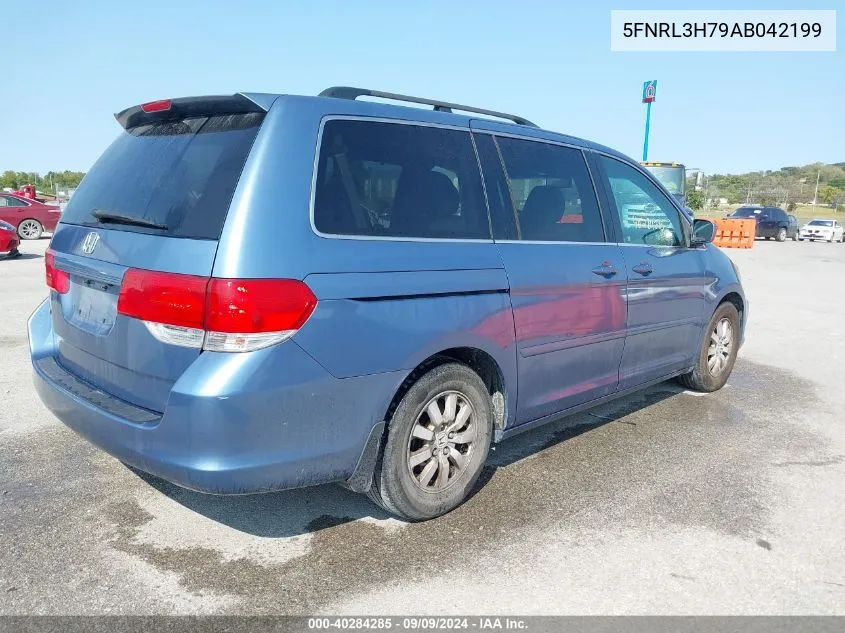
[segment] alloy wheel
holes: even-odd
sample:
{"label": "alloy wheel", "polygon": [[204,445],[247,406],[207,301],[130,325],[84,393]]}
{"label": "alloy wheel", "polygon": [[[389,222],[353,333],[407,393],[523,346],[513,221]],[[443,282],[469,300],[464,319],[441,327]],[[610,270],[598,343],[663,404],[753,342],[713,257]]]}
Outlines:
{"label": "alloy wheel", "polygon": [[36,239],[40,236],[42,231],[41,226],[36,220],[25,220],[18,226],[18,232],[23,239]]}
{"label": "alloy wheel", "polygon": [[447,488],[464,473],[476,442],[478,429],[475,412],[467,396],[457,391],[445,391],[431,398],[416,419],[408,443],[408,469],[416,485],[428,492],[439,492]]}
{"label": "alloy wheel", "polygon": [[707,362],[709,370],[712,376],[717,376],[723,372],[728,365],[733,346],[733,327],[729,318],[723,318],[716,325],[712,331],[710,337],[710,343],[707,354]]}

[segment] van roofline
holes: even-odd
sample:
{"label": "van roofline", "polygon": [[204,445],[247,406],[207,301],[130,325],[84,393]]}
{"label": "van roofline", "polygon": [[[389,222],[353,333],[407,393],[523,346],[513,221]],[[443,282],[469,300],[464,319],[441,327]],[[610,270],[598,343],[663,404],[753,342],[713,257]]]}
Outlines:
{"label": "van roofline", "polygon": [[279,94],[276,98],[286,100],[316,101],[325,103],[326,115],[341,114],[382,118],[394,118],[409,121],[417,120],[426,123],[449,125],[464,128],[472,128],[479,131],[500,132],[519,136],[530,137],[565,143],[601,152],[629,161],[633,159],[609,147],[584,139],[536,126],[527,125],[476,115],[472,115],[418,107],[408,104],[390,103],[352,99],[341,99],[330,97],[287,94]]}
{"label": "van roofline", "polygon": [[[401,98],[407,96],[362,89],[341,87],[328,89],[322,92],[341,91],[344,97],[301,95],[285,93],[240,92],[224,97],[192,97],[173,99],[173,103],[205,102],[215,100],[239,100],[248,109],[247,103],[257,109],[268,111],[279,100],[292,100],[308,102],[322,102],[327,115],[342,114],[378,117],[447,125],[490,132],[500,132],[513,135],[541,139],[568,144],[610,155],[630,162],[635,160],[614,149],[589,140],[537,126],[523,117],[469,106],[413,97],[420,104],[435,104],[435,109],[414,106],[409,103],[391,103],[353,99],[350,95],[367,96],[390,95],[384,98]],[[137,123],[137,119],[144,114],[139,104],[114,115],[124,127]],[[448,110],[450,105],[453,109],[468,108],[475,114],[464,114]],[[500,119],[513,117],[514,122]],[[442,104],[442,108],[437,108],[436,104]]]}

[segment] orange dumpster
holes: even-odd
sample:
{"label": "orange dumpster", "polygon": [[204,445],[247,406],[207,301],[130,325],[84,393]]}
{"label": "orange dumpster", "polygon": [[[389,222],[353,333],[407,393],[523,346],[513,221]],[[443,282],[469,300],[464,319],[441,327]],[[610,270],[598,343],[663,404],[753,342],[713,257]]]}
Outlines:
{"label": "orange dumpster", "polygon": [[724,218],[712,220],[716,226],[715,237],[713,241],[714,245],[721,247],[740,248],[753,248],[756,232],[756,222],[752,219],[740,219]]}

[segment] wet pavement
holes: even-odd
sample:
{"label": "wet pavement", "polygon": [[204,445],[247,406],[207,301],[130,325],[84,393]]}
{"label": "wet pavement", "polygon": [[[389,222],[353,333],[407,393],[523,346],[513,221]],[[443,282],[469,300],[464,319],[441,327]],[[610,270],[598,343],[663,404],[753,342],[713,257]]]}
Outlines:
{"label": "wet pavement", "polygon": [[334,485],[257,496],[215,497],[187,491],[127,468],[64,428],[40,405],[31,387],[24,326],[26,317],[43,295],[43,241],[23,247],[36,257],[0,263],[0,292],[5,308],[0,325],[0,396],[17,408],[0,408],[0,613],[707,613],[845,613],[845,430],[845,294],[820,297],[813,289],[845,280],[845,245],[760,242],[751,251],[731,251],[741,269],[751,305],[748,339],[729,384],[715,395],[690,394],[670,382],[496,445],[474,495],[465,505],[439,520],[410,525],[388,517],[364,498]]}

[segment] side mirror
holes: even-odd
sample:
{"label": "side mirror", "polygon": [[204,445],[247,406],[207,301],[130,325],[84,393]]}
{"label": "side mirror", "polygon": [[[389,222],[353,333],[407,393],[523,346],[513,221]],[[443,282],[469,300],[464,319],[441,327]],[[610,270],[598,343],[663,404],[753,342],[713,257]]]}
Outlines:
{"label": "side mirror", "polygon": [[716,227],[714,223],[708,220],[700,219],[695,219],[693,223],[691,243],[692,246],[701,246],[711,242],[715,239]]}

